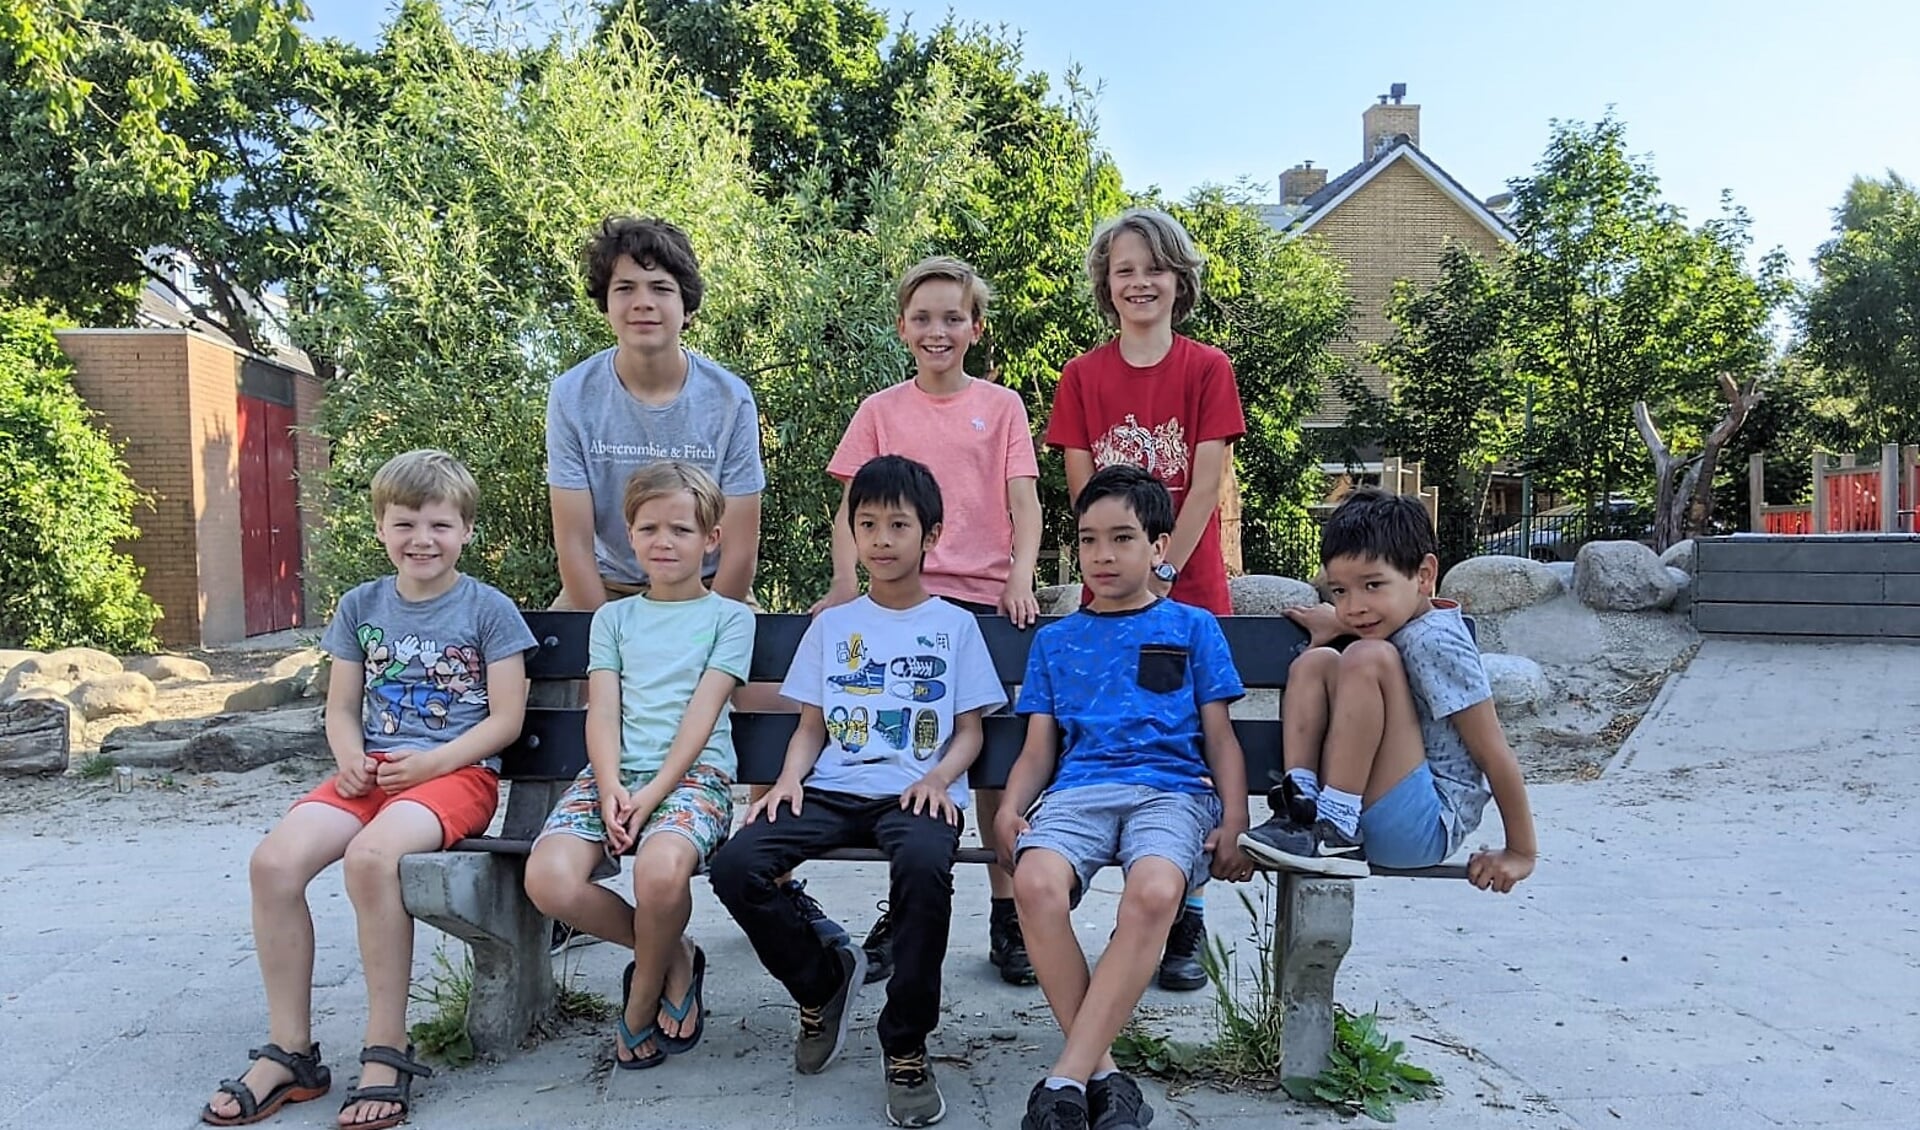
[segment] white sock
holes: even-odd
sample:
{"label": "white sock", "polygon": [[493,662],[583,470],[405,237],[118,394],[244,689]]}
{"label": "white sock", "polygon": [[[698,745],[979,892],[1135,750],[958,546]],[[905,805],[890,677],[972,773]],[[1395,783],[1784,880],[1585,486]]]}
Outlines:
{"label": "white sock", "polygon": [[1079,1081],[1067,1077],[1051,1076],[1046,1081],[1046,1089],[1059,1090],[1065,1090],[1069,1089],[1085,1093],[1086,1085]]}
{"label": "white sock", "polygon": [[1350,838],[1357,838],[1362,799],[1360,795],[1327,787],[1320,790],[1317,802],[1318,817],[1328,821]]}
{"label": "white sock", "polygon": [[1314,770],[1302,767],[1297,767],[1286,772],[1286,776],[1294,780],[1308,798],[1318,797],[1321,787],[1317,774]]}
{"label": "white sock", "polygon": [[1090,1081],[1099,1081],[1119,1073],[1117,1068],[1105,1071],[1096,1071],[1090,1076]]}

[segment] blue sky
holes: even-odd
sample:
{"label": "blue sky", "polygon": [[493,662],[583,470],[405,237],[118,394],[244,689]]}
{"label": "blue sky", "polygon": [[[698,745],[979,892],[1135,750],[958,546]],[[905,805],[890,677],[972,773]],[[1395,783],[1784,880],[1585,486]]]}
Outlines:
{"label": "blue sky", "polygon": [[[1624,0],[1608,5],[1457,3],[1298,4],[1287,0],[1229,0],[1061,2],[1057,0],[952,0],[958,18],[1017,29],[1023,34],[1028,68],[1059,76],[1073,63],[1100,86],[1101,137],[1133,189],[1156,184],[1176,197],[1202,183],[1257,177],[1274,193],[1279,172],[1305,158],[1338,174],[1361,156],[1360,114],[1392,82],[1408,83],[1408,101],[1422,105],[1422,149],[1483,198],[1528,172],[1544,148],[1551,119],[1593,121],[1614,107],[1634,151],[1649,157],[1667,198],[1697,221],[1716,214],[1723,189],[1752,214],[1756,248],[1785,247],[1801,278],[1851,177],[1895,172],[1920,180],[1920,90],[1920,6],[1886,0],[1769,6],[1713,0]],[[312,0],[313,30],[372,45],[390,9],[363,0]],[[940,21],[949,7],[891,4],[887,10],[923,29]]]}

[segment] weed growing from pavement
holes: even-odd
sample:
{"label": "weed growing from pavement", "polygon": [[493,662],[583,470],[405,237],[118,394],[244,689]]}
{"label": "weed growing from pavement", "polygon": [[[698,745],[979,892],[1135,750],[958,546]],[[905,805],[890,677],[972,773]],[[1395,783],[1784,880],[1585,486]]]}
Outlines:
{"label": "weed growing from pavement", "polygon": [[1439,1079],[1429,1070],[1406,1061],[1403,1042],[1389,1039],[1379,1026],[1376,1011],[1357,1016],[1336,1005],[1335,1014],[1335,1038],[1327,1070],[1316,1078],[1288,1078],[1282,1083],[1290,1095],[1303,1101],[1320,1100],[1348,1115],[1363,1114],[1386,1124],[1395,1121],[1394,1107],[1403,1101],[1427,1099],[1439,1091]]}
{"label": "weed growing from pavement", "polygon": [[447,956],[443,945],[434,952],[434,971],[426,980],[414,982],[409,991],[410,1001],[430,1009],[428,1017],[409,1026],[409,1038],[419,1051],[455,1067],[467,1066],[475,1059],[475,1050],[467,1030],[467,1012],[472,990],[473,966],[470,953],[461,945],[461,961],[457,967]]}
{"label": "weed growing from pavement", "polygon": [[82,759],[75,768],[75,774],[80,778],[86,780],[101,780],[111,775],[117,764],[116,760],[109,755],[97,754]]}

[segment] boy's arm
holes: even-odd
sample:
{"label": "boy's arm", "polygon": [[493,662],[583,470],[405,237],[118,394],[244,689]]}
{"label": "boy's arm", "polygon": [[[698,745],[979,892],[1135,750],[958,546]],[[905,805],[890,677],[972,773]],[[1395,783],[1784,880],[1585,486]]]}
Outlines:
{"label": "boy's arm", "polygon": [[[1167,560],[1178,570],[1184,570],[1220,500],[1227,461],[1228,443],[1222,439],[1199,443],[1194,450],[1192,466],[1167,551]],[[1153,583],[1156,591],[1164,596],[1164,586],[1156,579]]]}
{"label": "boy's arm", "polygon": [[588,698],[585,731],[589,765],[592,770],[597,787],[604,793],[621,787],[622,733],[620,702],[620,672],[610,669],[595,669],[588,673]]}
{"label": "boy's arm", "polygon": [[1245,762],[1244,755],[1232,725],[1228,701],[1220,700],[1202,704],[1200,710],[1203,738],[1203,754],[1223,809],[1222,823],[1208,838],[1207,845],[1213,854],[1212,873],[1215,877],[1237,882],[1251,878],[1253,864],[1238,845],[1238,838],[1249,826]]}
{"label": "boy's arm", "polygon": [[392,793],[456,771],[496,755],[518,737],[522,730],[529,687],[523,653],[515,652],[486,664],[488,717],[465,732],[435,748],[392,757],[378,766],[377,779],[382,790]]}
{"label": "boy's arm", "polygon": [[1014,621],[1015,627],[1024,629],[1037,618],[1038,608],[1034,596],[1037,562],[1042,536],[1042,514],[1037,492],[1037,478],[1023,476],[1008,480],[1007,489],[1010,515],[1013,527],[1012,568],[1001,603],[1001,611]]}
{"label": "boy's arm", "polygon": [[1487,778],[1490,790],[1502,814],[1506,844],[1501,850],[1476,852],[1469,861],[1469,878],[1477,887],[1506,893],[1532,873],[1537,856],[1537,841],[1523,776],[1497,716],[1494,701],[1490,697],[1453,715],[1452,719],[1470,754]]}
{"label": "boy's arm", "polygon": [[858,553],[849,522],[847,508],[850,480],[842,480],[841,499],[832,521],[831,540],[832,578],[828,593],[808,610],[810,614],[816,614],[827,608],[851,602],[859,596],[857,567]]}
{"label": "boy's arm", "polygon": [[761,495],[756,492],[752,494],[726,497],[721,524],[720,556],[711,584],[712,591],[736,601],[747,602],[751,600],[751,591],[756,567],[760,533]]}
{"label": "boy's arm", "polygon": [[901,794],[901,808],[917,813],[924,811],[957,824],[959,817],[948,790],[967,773],[983,747],[982,707],[960,713],[954,717],[954,729],[945,754],[925,775]]}
{"label": "boy's arm", "polygon": [[594,611],[606,602],[607,593],[599,574],[594,551],[595,530],[592,497],[589,491],[550,487],[549,491],[556,556],[562,583],[562,593],[569,607],[581,611]]}
{"label": "boy's arm", "polygon": [[343,797],[351,798],[364,795],[370,785],[364,741],[364,665],[335,655],[331,658],[327,700],[324,715],[324,727],[329,749],[335,758],[339,776],[336,787]]}
{"label": "boy's arm", "polygon": [[1086,448],[1062,448],[1068,489],[1068,503],[1070,508],[1095,470],[1091,451]]}
{"label": "boy's arm", "polygon": [[777,820],[779,805],[784,801],[796,816],[802,811],[803,783],[825,749],[827,734],[823,710],[817,705],[801,704],[798,723],[788,746],[782,770],[779,777],[749,810],[746,822],[751,823],[763,815],[771,822]]}

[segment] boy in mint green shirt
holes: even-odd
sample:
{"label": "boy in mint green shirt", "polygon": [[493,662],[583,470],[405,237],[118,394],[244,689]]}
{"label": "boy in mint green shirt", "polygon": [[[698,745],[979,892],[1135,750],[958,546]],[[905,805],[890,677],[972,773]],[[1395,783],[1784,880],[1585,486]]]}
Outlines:
{"label": "boy in mint green shirt", "polygon": [[[648,592],[606,603],[595,612],[590,632],[587,731],[589,765],[563,795],[534,846],[524,876],[527,892],[540,911],[585,932],[634,949],[623,979],[615,1063],[622,1069],[651,1068],[697,1044],[704,1029],[704,952],[683,934],[691,912],[690,882],[728,835],[732,819],[731,787],[737,770],[728,699],[747,676],[754,638],[755,617],[745,605],[706,590],[701,565],[718,547],[725,500],[713,478],[692,464],[660,461],[637,470],[627,482],[623,501],[630,543],[652,581]],[[634,904],[592,880],[606,863],[632,848]]]}

